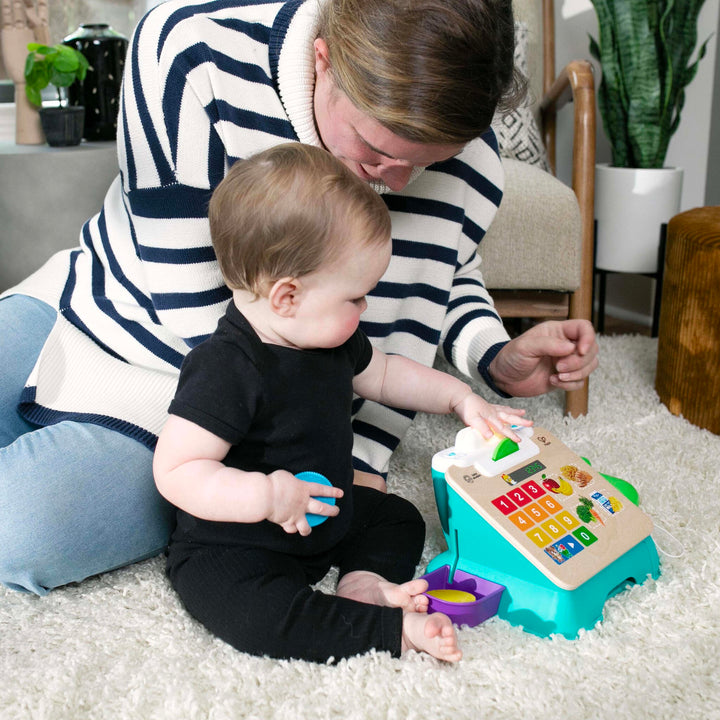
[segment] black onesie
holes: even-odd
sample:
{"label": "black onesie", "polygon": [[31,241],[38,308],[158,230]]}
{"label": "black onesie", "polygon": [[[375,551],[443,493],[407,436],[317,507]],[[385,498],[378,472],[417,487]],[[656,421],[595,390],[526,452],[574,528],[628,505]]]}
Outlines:
{"label": "black onesie", "polygon": [[375,648],[400,654],[402,612],[327,595],[308,587],[322,578],[332,564],[339,566],[341,576],[354,570],[371,570],[396,583],[411,579],[423,547],[425,526],[415,507],[402,498],[353,485],[351,408],[353,377],[368,367],[373,347],[360,329],[340,348],[301,350],[263,343],[232,301],[213,335],[190,352],[183,363],[176,395],[168,411],[195,423],[232,444],[224,464],[250,471],[270,472],[282,468],[294,474],[308,469],[323,474],[346,494],[337,503],[341,512],[316,526],[308,537],[287,533],[270,521],[249,524],[205,521],[178,509],[177,526],[170,542],[168,574],[189,611],[216,634],[239,649],[256,654],[324,661],[353,655]]}

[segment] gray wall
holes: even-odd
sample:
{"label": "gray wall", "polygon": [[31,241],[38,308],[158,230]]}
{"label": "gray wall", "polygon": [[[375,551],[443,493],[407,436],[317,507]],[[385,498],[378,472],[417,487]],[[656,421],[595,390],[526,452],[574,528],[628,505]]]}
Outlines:
{"label": "gray wall", "polygon": [[2,143],[0,147],[0,291],[9,288],[33,272],[58,250],[78,245],[79,232],[84,222],[99,211],[107,188],[118,173],[115,143],[85,143],[73,149],[54,149],[47,146],[16,146],[12,143]]}

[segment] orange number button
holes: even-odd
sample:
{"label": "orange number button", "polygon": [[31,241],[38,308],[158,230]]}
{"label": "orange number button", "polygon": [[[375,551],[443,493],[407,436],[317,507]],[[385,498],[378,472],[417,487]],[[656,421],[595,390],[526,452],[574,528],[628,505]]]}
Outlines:
{"label": "orange number button", "polygon": [[527,506],[523,509],[536,523],[548,517],[548,512],[544,509],[537,503],[532,504]]}
{"label": "orange number button", "polygon": [[554,514],[562,509],[562,506],[555,500],[548,495],[545,495],[537,500],[537,504],[541,506],[551,514]]}
{"label": "orange number button", "polygon": [[523,511],[519,511],[509,516],[508,516],[515,526],[519,528],[523,532],[529,529],[534,525],[534,521],[529,518]]}

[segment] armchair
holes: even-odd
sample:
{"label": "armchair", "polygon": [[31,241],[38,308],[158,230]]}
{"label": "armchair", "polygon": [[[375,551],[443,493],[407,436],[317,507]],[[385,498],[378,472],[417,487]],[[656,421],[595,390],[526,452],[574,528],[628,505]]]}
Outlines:
{"label": "armchair", "polygon": [[[589,61],[571,61],[556,77],[554,58],[554,0],[514,0],[515,19],[527,26],[527,64],[530,83],[530,112],[537,121],[547,157],[548,172],[537,164],[529,164],[522,151],[501,145],[506,175],[505,195],[495,220],[481,244],[484,279],[502,318],[556,319],[577,318],[591,320],[594,236],[595,99],[592,69]],[[556,112],[569,101],[573,102],[574,121],[572,189],[555,178]],[[566,394],[565,411],[572,416],[586,414],[588,405],[588,381],[583,388]]]}

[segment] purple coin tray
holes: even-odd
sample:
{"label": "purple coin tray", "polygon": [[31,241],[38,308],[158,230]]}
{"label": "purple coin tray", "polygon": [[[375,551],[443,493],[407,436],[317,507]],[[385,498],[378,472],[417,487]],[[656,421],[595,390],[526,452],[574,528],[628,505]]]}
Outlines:
{"label": "purple coin tray", "polygon": [[433,597],[428,594],[429,602],[428,613],[441,612],[449,616],[455,625],[467,625],[471,627],[478,625],[493,616],[497,613],[501,597],[506,587],[460,570],[455,570],[452,582],[448,582],[449,574],[449,566],[444,565],[421,577],[428,581],[428,590],[456,590],[470,593],[476,597],[476,601],[458,602],[452,602]]}

